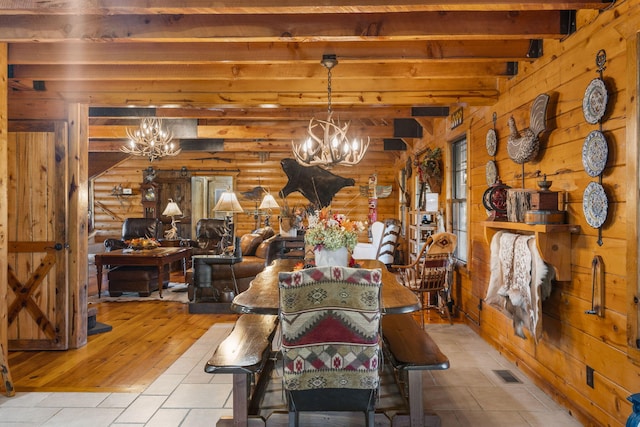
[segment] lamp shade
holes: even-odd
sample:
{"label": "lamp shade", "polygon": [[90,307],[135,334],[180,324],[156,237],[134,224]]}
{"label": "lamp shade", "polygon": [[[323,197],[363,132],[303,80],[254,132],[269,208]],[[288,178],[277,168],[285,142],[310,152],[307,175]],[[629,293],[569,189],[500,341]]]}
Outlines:
{"label": "lamp shade", "polygon": [[162,214],[164,216],[178,216],[182,215],[182,213],[180,209],[176,203],[171,199],[169,199],[169,201],[165,209]]}
{"label": "lamp shade", "polygon": [[267,193],[262,200],[260,205],[258,209],[262,210],[279,208],[279,206],[276,201],[274,197],[269,193]]}
{"label": "lamp shade", "polygon": [[214,208],[214,211],[221,211],[229,213],[236,213],[243,212],[243,209],[239,203],[237,197],[234,192],[230,191],[226,191],[221,194],[219,199]]}

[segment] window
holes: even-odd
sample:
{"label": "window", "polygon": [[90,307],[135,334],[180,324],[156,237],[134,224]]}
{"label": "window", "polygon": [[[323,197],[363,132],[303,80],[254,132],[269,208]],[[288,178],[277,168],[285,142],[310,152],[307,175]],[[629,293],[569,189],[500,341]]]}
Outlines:
{"label": "window", "polygon": [[452,187],[452,232],[458,237],[457,247],[454,253],[455,258],[466,264],[468,249],[467,214],[467,143],[466,138],[463,138],[452,143],[452,175],[451,179]]}

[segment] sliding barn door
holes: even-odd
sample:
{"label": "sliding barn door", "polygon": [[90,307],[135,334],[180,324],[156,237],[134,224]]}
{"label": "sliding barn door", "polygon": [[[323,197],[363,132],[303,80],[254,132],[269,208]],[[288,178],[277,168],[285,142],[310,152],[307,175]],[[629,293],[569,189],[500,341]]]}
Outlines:
{"label": "sliding barn door", "polygon": [[9,180],[8,203],[8,289],[7,293],[8,343],[10,350],[68,349],[68,315],[67,244],[65,240],[67,200],[65,193],[68,188],[67,181],[66,126],[61,123],[44,125],[34,131],[10,132],[8,136],[8,170]]}

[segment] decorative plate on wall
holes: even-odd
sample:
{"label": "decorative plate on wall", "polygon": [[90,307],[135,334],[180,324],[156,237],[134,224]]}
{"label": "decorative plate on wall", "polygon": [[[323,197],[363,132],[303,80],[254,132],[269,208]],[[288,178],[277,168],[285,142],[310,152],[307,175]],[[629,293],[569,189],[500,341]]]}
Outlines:
{"label": "decorative plate on wall", "polygon": [[602,173],[606,165],[608,157],[608,145],[604,134],[598,130],[593,130],[586,138],[583,145],[582,154],[582,160],[584,168],[588,175],[595,177]]}
{"label": "decorative plate on wall", "polygon": [[591,124],[596,124],[604,116],[606,109],[608,98],[608,93],[604,81],[600,78],[596,78],[591,81],[586,90],[583,99],[583,113],[586,121]]}
{"label": "decorative plate on wall", "polygon": [[496,130],[492,128],[488,130],[486,137],[486,145],[487,153],[491,156],[495,156],[497,151],[497,136],[495,131]]}
{"label": "decorative plate on wall", "polygon": [[492,186],[497,180],[497,167],[494,161],[492,160],[491,160],[487,162],[486,167],[486,176],[487,184],[488,186]]}
{"label": "decorative plate on wall", "polygon": [[587,223],[594,228],[600,228],[607,218],[608,204],[607,196],[602,185],[596,182],[590,182],[586,188],[583,195],[583,210]]}

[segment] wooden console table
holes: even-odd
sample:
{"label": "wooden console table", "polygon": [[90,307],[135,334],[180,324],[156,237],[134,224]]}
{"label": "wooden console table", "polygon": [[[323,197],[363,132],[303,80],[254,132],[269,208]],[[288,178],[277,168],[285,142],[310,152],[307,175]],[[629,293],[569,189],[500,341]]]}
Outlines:
{"label": "wooden console table", "polygon": [[[97,273],[97,277],[98,295],[101,296],[103,265],[151,266],[156,266],[158,270],[158,290],[160,298],[162,298],[163,278],[163,273],[164,265],[170,264],[176,261],[188,259],[191,255],[191,248],[160,247],[149,250],[135,250],[123,249],[100,253],[95,255],[95,262]],[[186,261],[183,264],[183,273],[186,277]]]}
{"label": "wooden console table", "polygon": [[500,221],[485,221],[481,223],[485,230],[485,240],[490,245],[493,237],[498,231],[503,230],[526,234],[534,234],[537,248],[543,260],[554,268],[556,275],[556,280],[561,281],[571,281],[571,233],[580,233],[580,226],[569,224],[528,224],[516,222]]}

